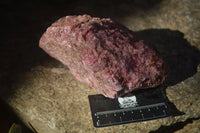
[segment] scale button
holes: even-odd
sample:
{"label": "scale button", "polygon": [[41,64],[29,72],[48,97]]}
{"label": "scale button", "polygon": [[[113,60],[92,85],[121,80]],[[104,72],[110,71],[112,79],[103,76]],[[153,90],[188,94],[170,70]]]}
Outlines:
{"label": "scale button", "polygon": [[96,124],[97,124],[98,127],[100,125],[99,120],[98,120]]}
{"label": "scale button", "polygon": [[154,116],[154,112],[152,112],[153,110],[152,111],[149,107],[148,109],[143,109],[143,117],[146,118],[150,118]]}
{"label": "scale button", "polygon": [[120,115],[117,113],[110,113],[112,114],[107,114],[107,120],[111,122],[111,123],[120,122]]}
{"label": "scale button", "polygon": [[100,125],[102,125],[107,123],[107,120],[106,115],[99,115],[99,121]]}
{"label": "scale button", "polygon": [[124,114],[122,118],[123,121],[131,121],[133,116],[134,115],[130,112],[132,111],[127,111],[122,114]]}
{"label": "scale button", "polygon": [[141,116],[140,110],[133,110],[133,116],[132,116],[134,120],[138,120],[142,119],[142,114]]}
{"label": "scale button", "polygon": [[167,106],[165,105],[161,105],[163,106],[159,106],[159,107],[161,110],[165,110]]}
{"label": "scale button", "polygon": [[155,107],[152,107],[151,109],[154,115],[155,116],[159,117],[160,116],[164,116],[166,114],[164,114],[162,109],[160,108],[159,107],[159,106]]}

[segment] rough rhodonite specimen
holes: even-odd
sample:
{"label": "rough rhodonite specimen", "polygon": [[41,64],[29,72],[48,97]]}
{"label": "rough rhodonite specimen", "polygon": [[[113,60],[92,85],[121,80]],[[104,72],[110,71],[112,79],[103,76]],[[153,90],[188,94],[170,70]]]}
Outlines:
{"label": "rough rhodonite specimen", "polygon": [[123,95],[136,89],[144,88],[148,88],[155,87],[163,83],[167,76],[164,63],[159,57],[154,50],[153,50],[141,40],[137,38],[134,32],[112,20],[108,18],[101,19],[96,17],[92,17],[88,15],[81,15],[79,16],[67,16],[60,19],[51,25],[46,31],[41,38],[39,43],[40,47],[50,55],[60,61],[64,64],[68,66],[73,75],[79,80],[88,84],[106,96],[112,98]]}

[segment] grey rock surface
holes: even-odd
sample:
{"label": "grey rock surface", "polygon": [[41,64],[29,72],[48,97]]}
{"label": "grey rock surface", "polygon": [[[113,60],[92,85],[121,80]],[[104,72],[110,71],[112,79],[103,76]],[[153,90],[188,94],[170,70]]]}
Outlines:
{"label": "grey rock surface", "polygon": [[[136,0],[133,2],[128,1],[123,3],[117,2],[113,4],[109,2],[92,2],[87,6],[83,3],[69,3],[68,9],[64,5],[58,8],[51,6],[44,5],[36,11],[32,8],[27,8],[27,12],[21,15],[17,9],[21,7],[16,7],[16,12],[19,16],[7,13],[4,18],[9,21],[5,24],[10,26],[1,30],[13,32],[5,32],[1,40],[3,45],[0,46],[0,60],[2,65],[0,67],[0,74],[1,96],[5,101],[16,113],[29,128],[40,133],[52,133],[56,132],[61,133],[75,133],[84,132],[98,133],[102,132],[109,133],[114,132],[127,133],[136,132],[140,133],[149,132],[155,133],[164,132],[176,132],[180,133],[189,131],[196,133],[200,132],[199,123],[200,125],[200,90],[200,33],[200,2],[197,0],[166,0],[156,2],[141,0],[143,1]],[[173,116],[168,118],[138,123],[102,128],[94,128],[92,122],[87,96],[99,93],[85,84],[81,83],[74,78],[67,68],[47,55],[38,48],[38,41],[41,35],[48,26],[54,21],[62,16],[82,12],[86,12],[95,16],[105,16],[113,18],[133,30],[151,45],[156,48],[168,65],[171,71],[169,81],[163,86],[166,86],[165,92],[170,104],[171,109]],[[92,8],[97,3],[99,6]],[[56,9],[51,11],[50,9]]]}

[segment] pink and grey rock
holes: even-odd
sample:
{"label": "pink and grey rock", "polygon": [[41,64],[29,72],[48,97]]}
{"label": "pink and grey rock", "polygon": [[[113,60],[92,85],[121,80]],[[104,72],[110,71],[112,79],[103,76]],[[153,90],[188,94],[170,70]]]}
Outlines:
{"label": "pink and grey rock", "polygon": [[50,26],[42,36],[40,40],[39,46],[51,56],[62,62],[63,64],[67,65],[71,72],[77,79],[90,85],[91,87],[96,89],[104,95],[111,98],[123,95],[137,89],[156,87],[161,84],[166,80],[167,75],[164,63],[157,53],[144,43],[144,41],[137,38],[134,32],[114,21],[108,18],[102,18],[92,17],[88,15],[81,15],[79,16],[69,16],[61,18]]}

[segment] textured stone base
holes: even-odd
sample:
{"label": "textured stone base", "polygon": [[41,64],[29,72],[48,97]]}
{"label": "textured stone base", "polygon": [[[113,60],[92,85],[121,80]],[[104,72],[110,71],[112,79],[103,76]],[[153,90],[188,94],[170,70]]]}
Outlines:
{"label": "textured stone base", "polygon": [[[34,68],[29,72],[24,75],[19,82],[12,87],[18,89],[12,93],[14,94],[7,99],[6,100],[8,103],[16,112],[28,126],[32,125],[37,132],[84,132],[114,132],[118,131],[123,133],[136,131],[141,132],[145,132],[154,131],[158,129],[162,126],[168,126],[168,129],[172,125],[177,123],[186,121],[191,118],[198,118],[200,115],[200,108],[199,89],[200,83],[198,82],[200,79],[200,73],[195,74],[194,76],[174,86],[168,87],[166,90],[166,94],[169,99],[169,101],[175,105],[176,108],[175,111],[172,105],[172,113],[176,115],[178,109],[183,114],[181,115],[158,120],[154,120],[146,122],[123,125],[119,126],[109,127],[97,129],[93,127],[92,120],[90,112],[89,104],[87,96],[90,94],[96,94],[97,92],[85,84],[81,83],[75,79],[67,68],[50,68],[39,66]],[[195,88],[190,89],[191,83]]]}

